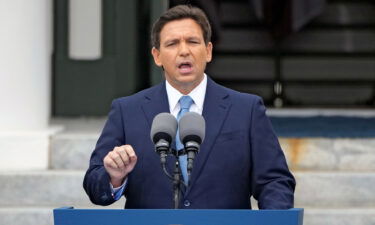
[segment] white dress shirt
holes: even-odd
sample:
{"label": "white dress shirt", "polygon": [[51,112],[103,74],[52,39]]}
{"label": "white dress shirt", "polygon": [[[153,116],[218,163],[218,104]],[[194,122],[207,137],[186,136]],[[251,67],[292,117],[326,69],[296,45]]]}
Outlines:
{"label": "white dress shirt", "polygon": [[[198,113],[201,115],[203,111],[203,107],[206,90],[207,84],[207,77],[204,73],[204,77],[200,84],[191,91],[188,95],[193,99],[193,103],[191,106],[189,111]],[[180,108],[179,99],[184,95],[181,93],[176,89],[170,85],[168,81],[166,81],[166,90],[168,98],[169,106],[170,113],[177,118],[177,115],[180,110]]]}

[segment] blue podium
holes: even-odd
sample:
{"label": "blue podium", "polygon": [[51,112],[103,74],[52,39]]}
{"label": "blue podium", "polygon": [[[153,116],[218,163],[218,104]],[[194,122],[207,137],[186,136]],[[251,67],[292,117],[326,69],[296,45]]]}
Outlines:
{"label": "blue podium", "polygon": [[109,209],[75,209],[71,207],[54,209],[54,225],[303,225],[303,209],[277,210],[201,210],[161,209],[143,209],[139,210],[127,209],[117,209],[113,210]]}

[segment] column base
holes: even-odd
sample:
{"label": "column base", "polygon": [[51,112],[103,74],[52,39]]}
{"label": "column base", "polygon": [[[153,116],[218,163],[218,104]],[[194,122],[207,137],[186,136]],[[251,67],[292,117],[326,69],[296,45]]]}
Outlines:
{"label": "column base", "polygon": [[53,126],[42,130],[18,131],[11,131],[7,132],[3,131],[0,131],[0,171],[9,170],[41,170],[48,169],[49,165],[49,160],[50,138],[52,135],[62,130],[64,128],[60,126]]}

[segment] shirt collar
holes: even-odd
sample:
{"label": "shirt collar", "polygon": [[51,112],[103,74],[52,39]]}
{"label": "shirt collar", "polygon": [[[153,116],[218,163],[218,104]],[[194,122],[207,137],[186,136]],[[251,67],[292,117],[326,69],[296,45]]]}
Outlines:
{"label": "shirt collar", "polygon": [[[200,111],[203,111],[203,107],[206,90],[207,84],[207,76],[205,73],[203,79],[198,86],[193,89],[188,95],[193,99],[194,103]],[[171,113],[176,107],[180,98],[184,95],[178,91],[178,90],[171,86],[169,82],[166,79],[166,88],[168,99],[170,110]]]}

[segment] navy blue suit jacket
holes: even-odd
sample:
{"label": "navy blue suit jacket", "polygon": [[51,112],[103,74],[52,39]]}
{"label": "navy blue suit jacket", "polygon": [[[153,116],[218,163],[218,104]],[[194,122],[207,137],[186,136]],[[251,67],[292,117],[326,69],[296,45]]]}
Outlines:
{"label": "navy blue suit jacket", "polygon": [[[250,196],[253,195],[261,209],[285,209],[293,207],[295,181],[287,166],[285,158],[269,120],[265,114],[265,108],[261,99],[257,96],[238,92],[221,86],[208,78],[205,100],[202,114],[206,122],[206,136],[199,153],[196,157],[191,177],[190,186],[183,190],[181,201],[181,208],[229,209],[251,209]],[[130,96],[114,100],[107,121],[90,160],[90,166],[85,176],[84,187],[91,201],[96,204],[107,205],[114,202],[109,185],[109,177],[103,165],[103,157],[116,146],[131,144],[139,158],[134,169],[128,176],[128,184],[124,193],[127,199],[125,208],[173,208],[173,196],[172,183],[162,171],[159,157],[154,151],[154,147],[150,137],[150,130],[153,118],[161,112],[169,112],[169,105],[164,81],[163,83]],[[173,171],[175,159],[171,156],[168,160],[168,171]],[[183,201],[189,201],[189,206],[184,206]]]}

